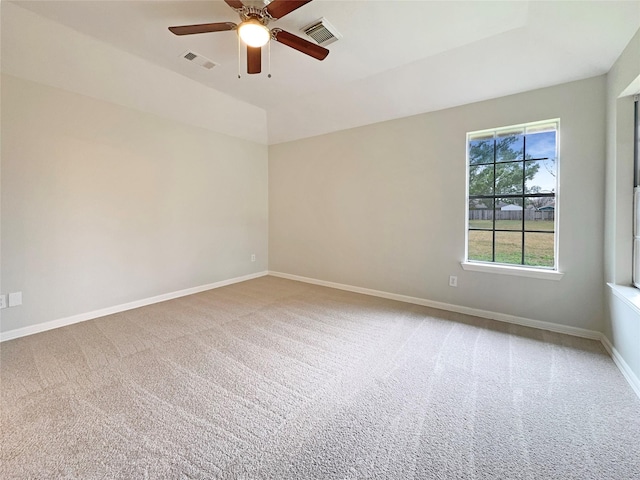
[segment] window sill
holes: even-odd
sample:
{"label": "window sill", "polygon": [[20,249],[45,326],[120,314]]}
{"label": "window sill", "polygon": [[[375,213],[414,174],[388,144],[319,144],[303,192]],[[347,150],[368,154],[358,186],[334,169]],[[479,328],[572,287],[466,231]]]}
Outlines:
{"label": "window sill", "polygon": [[640,290],[636,288],[631,286],[619,285],[612,283],[608,283],[609,288],[610,287],[613,294],[620,299],[639,314],[640,314]]}
{"label": "window sill", "polygon": [[502,265],[467,262],[461,262],[461,265],[464,270],[506,275],[518,276],[541,279],[558,281],[562,279],[564,274],[558,271],[537,269],[522,267]]}

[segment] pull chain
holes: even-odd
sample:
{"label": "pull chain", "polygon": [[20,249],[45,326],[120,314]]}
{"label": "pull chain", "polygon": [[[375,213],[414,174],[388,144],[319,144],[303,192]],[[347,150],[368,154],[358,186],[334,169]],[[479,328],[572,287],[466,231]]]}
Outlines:
{"label": "pull chain", "polygon": [[271,74],[270,70],[271,66],[271,41],[269,41],[268,44],[268,78],[271,78]]}
{"label": "pull chain", "polygon": [[242,78],[241,77],[241,40],[238,34],[238,79]]}

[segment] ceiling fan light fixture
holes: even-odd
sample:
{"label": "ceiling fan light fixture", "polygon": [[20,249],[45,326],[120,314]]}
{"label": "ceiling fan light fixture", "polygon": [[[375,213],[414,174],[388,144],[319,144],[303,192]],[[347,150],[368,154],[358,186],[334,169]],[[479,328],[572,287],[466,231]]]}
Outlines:
{"label": "ceiling fan light fixture", "polygon": [[244,43],[252,47],[261,47],[268,43],[271,36],[269,29],[258,20],[254,18],[241,22],[238,28],[238,34]]}

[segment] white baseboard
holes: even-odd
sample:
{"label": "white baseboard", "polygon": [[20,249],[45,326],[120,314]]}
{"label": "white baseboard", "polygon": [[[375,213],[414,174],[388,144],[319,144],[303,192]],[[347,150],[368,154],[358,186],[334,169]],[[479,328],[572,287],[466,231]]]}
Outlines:
{"label": "white baseboard", "polygon": [[640,399],[640,380],[634,373],[624,359],[610,341],[606,335],[602,334],[601,338],[601,342],[612,358],[614,362],[625,378]]}
{"label": "white baseboard", "polygon": [[596,340],[601,340],[602,334],[597,331],[574,327],[521,317],[490,311],[440,302],[426,299],[385,292],[366,288],[358,287],[278,272],[270,271],[269,275],[338,289],[368,295],[445,310],[524,326]]}
{"label": "white baseboard", "polygon": [[102,309],[84,313],[64,318],[41,323],[26,327],[10,330],[0,334],[0,342],[38,333],[57,328],[105,316],[141,307],[217,288],[257,278],[268,275],[267,271],[256,273],[199,286],[168,293]]}

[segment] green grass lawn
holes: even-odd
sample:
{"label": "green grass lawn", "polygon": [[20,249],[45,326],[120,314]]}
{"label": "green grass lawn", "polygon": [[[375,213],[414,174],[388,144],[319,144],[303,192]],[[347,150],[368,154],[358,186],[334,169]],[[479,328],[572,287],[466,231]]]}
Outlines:
{"label": "green grass lawn", "polygon": [[[525,221],[525,230],[554,231],[554,222],[550,220],[533,220],[531,221]],[[515,230],[522,230],[522,220],[496,220],[496,229]],[[469,226],[475,228],[492,229],[492,220],[469,220]]]}
{"label": "green grass lawn", "polygon": [[[550,233],[541,233],[525,232],[524,251],[524,264],[530,266],[554,267],[554,236],[553,232],[554,222],[550,221],[528,221],[525,228],[529,230],[538,230]],[[496,232],[495,263],[522,264],[522,234],[520,230],[511,232]],[[470,230],[469,235],[468,260],[492,261],[492,248],[493,236],[491,231],[476,231]],[[521,229],[523,222],[515,220],[496,221],[496,228],[510,230]],[[470,226],[478,228],[491,228],[492,222],[472,220]]]}

